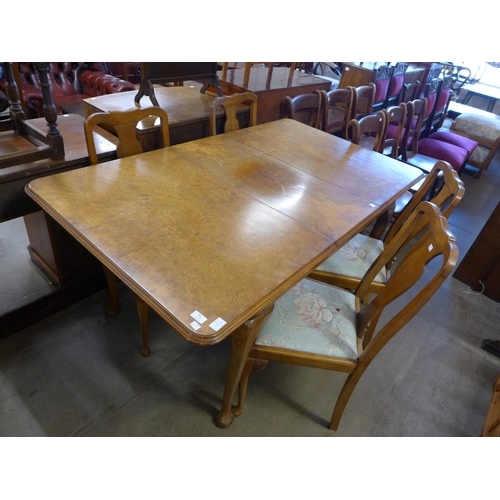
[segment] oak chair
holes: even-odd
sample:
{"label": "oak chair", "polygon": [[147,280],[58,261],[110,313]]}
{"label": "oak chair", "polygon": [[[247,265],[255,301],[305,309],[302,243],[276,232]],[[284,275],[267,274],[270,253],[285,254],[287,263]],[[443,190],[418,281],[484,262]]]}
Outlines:
{"label": "oak chair", "polygon": [[[156,119],[160,119],[160,147],[166,147],[170,146],[168,119],[166,111],[158,107],[150,107],[120,112],[116,111],[109,112],[95,113],[86,118],[84,125],[85,138],[89,155],[89,161],[91,165],[99,164],[93,135],[94,127],[101,126],[107,129],[111,129],[116,133],[118,141],[116,153],[118,158],[122,158],[142,153],[144,152],[143,147],[137,136],[137,124],[143,120],[150,120],[156,125]],[[118,278],[105,266],[103,266],[109,294],[110,302],[105,311],[108,316],[112,317],[118,315],[119,309]],[[140,353],[144,356],[149,355],[150,351],[148,343],[148,323],[149,307],[141,298],[135,295],[143,339],[143,347]]]}
{"label": "oak chair", "polygon": [[320,91],[316,90],[314,93],[302,94],[292,97],[287,96],[284,100],[288,115],[288,117],[315,128],[320,129],[321,127],[322,111],[321,104],[322,100]]}
{"label": "oak chair", "polygon": [[224,134],[225,133],[240,129],[240,124],[237,117],[237,113],[247,104],[249,107],[249,112],[247,126],[255,126],[257,123],[257,95],[251,92],[246,92],[238,94],[234,94],[217,98],[213,101],[210,112],[210,135],[212,136],[217,134],[217,127],[216,123],[217,119],[217,112],[219,108],[223,109],[226,117],[223,129]]}
{"label": "oak chair", "polygon": [[[458,175],[447,163],[437,162],[416,193],[397,216],[382,240],[360,233],[316,268],[308,277],[323,282],[354,291],[371,265],[398,234],[404,224],[422,201],[430,201],[439,208],[445,218],[449,218],[462,199],[465,189],[463,184]],[[376,292],[385,286],[387,281],[390,277],[390,269],[382,268],[370,287],[370,292]],[[433,188],[439,182],[439,190]],[[388,217],[389,221],[392,213]]]}
{"label": "oak chair", "polygon": [[[273,311],[251,347],[239,385],[239,401],[233,412],[236,417],[242,413],[250,373],[264,367],[269,360],[342,372],[349,374],[339,395],[330,423],[330,429],[337,430],[343,413],[354,389],[371,362],[389,341],[414,317],[431,298],[455,267],[458,257],[458,249],[455,238],[450,231],[447,221],[436,206],[428,202],[422,202],[414,211],[401,230],[379,256],[361,281],[354,294],[338,288],[311,280],[305,279],[275,302]],[[378,274],[406,245],[416,226],[423,228],[423,235],[404,256],[400,265],[385,286],[368,304],[363,302],[373,280]],[[388,321],[377,328],[379,320],[385,308],[399,296],[401,300],[395,304],[397,310]],[[442,260],[438,270],[429,269],[424,280],[420,280],[428,263],[442,255]],[[404,295],[415,285],[422,285],[414,296],[410,293]]]}
{"label": "oak chair", "polygon": [[322,102],[322,120],[321,129],[331,134],[337,135],[348,140],[348,128],[354,112],[356,108],[356,94],[354,86],[345,88],[340,88],[328,91],[321,90]]}
{"label": "oak chair", "polygon": [[356,144],[379,153],[383,152],[386,137],[387,127],[387,115],[385,111],[381,110],[375,115],[369,115],[364,117],[359,120],[355,119],[351,120],[350,124],[351,134],[351,141]]}
{"label": "oak chair", "polygon": [[384,145],[383,152],[394,159],[398,159],[403,138],[408,116],[408,107],[405,103],[401,103],[397,106],[392,106],[384,110],[387,116],[387,131]]}

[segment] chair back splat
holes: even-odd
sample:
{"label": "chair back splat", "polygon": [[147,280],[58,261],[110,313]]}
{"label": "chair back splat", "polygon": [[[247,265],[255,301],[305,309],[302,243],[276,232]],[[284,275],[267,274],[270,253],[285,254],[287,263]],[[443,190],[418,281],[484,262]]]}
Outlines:
{"label": "chair back splat", "polygon": [[[337,401],[330,424],[330,429],[336,430],[352,393],[361,377],[375,357],[383,348],[426,304],[455,267],[458,257],[458,250],[455,238],[450,231],[447,220],[436,206],[429,202],[422,202],[413,212],[398,233],[384,249],[368,270],[354,293],[313,280],[305,279],[279,299],[250,350],[240,383],[238,404],[234,409],[234,415],[241,415],[250,373],[262,368],[268,360],[276,361],[349,373]],[[403,255],[400,263],[386,285],[371,302],[364,302],[372,282],[383,268],[394,259],[395,254]],[[392,316],[382,326],[378,324],[384,309],[396,299],[400,298],[391,310]],[[407,251],[403,252],[416,226],[423,229],[417,241],[412,241]],[[440,266],[426,267],[430,261],[442,256]],[[404,294],[417,284],[418,292]]]}
{"label": "chair back splat", "polygon": [[151,126],[156,123],[155,119],[160,118],[160,142],[159,147],[166,147],[170,146],[170,140],[168,122],[168,116],[165,110],[156,106],[154,107],[140,108],[127,111],[118,111],[94,113],[87,118],[84,125],[84,129],[90,164],[94,165],[98,163],[98,159],[93,136],[93,129],[97,126],[102,126],[107,129],[112,129],[116,134],[118,138],[117,157],[122,158],[144,152],[143,147],[140,141],[137,137],[137,124],[143,120],[148,120]]}
{"label": "chair back splat", "polygon": [[387,114],[384,109],[373,115],[365,116],[359,120],[353,119],[350,123],[352,142],[379,153],[383,152],[386,137],[387,127]]}
{"label": "chair back splat", "polygon": [[321,103],[322,99],[320,91],[316,90],[314,93],[302,94],[292,97],[288,96],[284,99],[289,118],[299,121],[307,125],[320,129],[322,121],[322,112]]}
{"label": "chair back splat", "polygon": [[216,98],[212,104],[210,114],[210,135],[217,135],[217,112],[219,108],[223,108],[226,117],[223,129],[224,134],[225,133],[240,129],[240,123],[238,119],[238,113],[244,109],[249,106],[248,117],[246,122],[248,127],[253,126],[257,124],[257,95],[251,92],[245,92],[243,93],[230,95]]}
{"label": "chair back splat", "polygon": [[[447,162],[437,161],[418,189],[395,216],[394,220],[382,240],[377,236],[359,233],[341,248],[335,252],[309,274],[308,278],[349,290],[355,290],[371,264],[398,233],[421,201],[429,201],[438,207],[445,218],[449,218],[462,199],[465,191],[464,184],[456,172]],[[376,293],[386,285],[390,273],[389,266],[371,284],[370,292]],[[419,234],[422,228],[416,225],[409,237],[413,238]],[[392,220],[392,214],[387,218]],[[388,224],[386,220],[384,227]]]}
{"label": "chair back splat", "polygon": [[[134,108],[130,110],[121,112],[116,111],[99,113],[95,113],[86,118],[84,130],[89,156],[89,161],[91,165],[99,164],[94,139],[94,128],[100,126],[115,133],[119,139],[116,152],[118,158],[122,158],[135,155],[144,152],[143,146],[137,135],[137,124],[142,121],[148,128],[156,124],[156,119],[160,119],[160,140],[152,148],[170,147],[168,117],[167,112],[158,106],[143,108]],[[103,265],[110,301],[105,310],[106,315],[112,317],[117,315],[120,309],[119,300],[118,280],[116,276],[107,266]],[[149,306],[137,295],[135,295],[143,341],[141,353],[144,357],[150,354],[148,339],[148,320]]]}
{"label": "chair back splat", "polygon": [[348,129],[350,121],[353,117],[356,107],[356,89],[350,86],[346,88],[338,88],[327,92],[321,90],[322,100],[322,122],[321,129],[332,134],[337,135],[345,139],[348,139]]}

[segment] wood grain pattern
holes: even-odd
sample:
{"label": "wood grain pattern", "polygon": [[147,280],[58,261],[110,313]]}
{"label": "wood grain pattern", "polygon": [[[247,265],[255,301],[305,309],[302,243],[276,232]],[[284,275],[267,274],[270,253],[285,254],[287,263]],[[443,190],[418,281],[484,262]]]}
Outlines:
{"label": "wood grain pattern", "polygon": [[[339,139],[291,120],[283,120],[61,174],[33,181],[26,190],[38,203],[119,277],[150,306],[191,342],[204,345],[218,342],[271,303],[313,269],[371,218],[377,217],[396,198],[422,176],[417,170]],[[208,319],[197,331],[191,325],[193,311],[198,311]],[[216,332],[208,325],[220,317],[227,323]]]}

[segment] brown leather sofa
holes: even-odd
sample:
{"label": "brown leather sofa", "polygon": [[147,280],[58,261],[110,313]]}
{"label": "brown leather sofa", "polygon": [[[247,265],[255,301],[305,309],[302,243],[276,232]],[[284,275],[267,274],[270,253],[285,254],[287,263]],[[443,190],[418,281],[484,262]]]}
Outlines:
{"label": "brown leather sofa", "polygon": [[[52,98],[58,113],[64,113],[62,107],[81,103],[83,99],[96,96],[113,93],[135,90],[135,86],[129,82],[108,74],[106,65],[102,63],[62,62],[52,62],[50,66],[49,79]],[[44,116],[42,93],[39,76],[35,64],[27,62],[18,63],[21,87],[27,118],[36,118]],[[0,91],[5,94],[5,79],[0,77]]]}

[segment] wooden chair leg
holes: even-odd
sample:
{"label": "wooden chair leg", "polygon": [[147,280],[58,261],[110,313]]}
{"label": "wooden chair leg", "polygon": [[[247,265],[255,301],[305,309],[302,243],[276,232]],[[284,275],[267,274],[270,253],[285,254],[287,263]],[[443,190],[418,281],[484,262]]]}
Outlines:
{"label": "wooden chair leg", "polygon": [[120,310],[119,303],[118,280],[116,276],[105,266],[103,266],[104,273],[107,284],[107,288],[109,296],[110,301],[108,305],[104,309],[106,315],[110,317],[114,317],[118,314]]}
{"label": "wooden chair leg", "polygon": [[238,401],[237,405],[233,408],[233,412],[234,416],[240,416],[242,413],[247,390],[249,377],[250,373],[259,371],[268,365],[268,360],[258,360],[248,358],[243,371],[243,374],[240,380],[238,394]]}
{"label": "wooden chair leg", "polygon": [[232,344],[221,408],[219,413],[216,418],[216,424],[220,427],[225,428],[230,426],[234,419],[232,403],[242,377],[249,353],[252,345],[259,332],[267,320],[273,309],[273,304],[262,311],[255,317],[247,321],[233,332],[231,336]]}
{"label": "wooden chair leg", "polygon": [[150,352],[148,341],[149,325],[149,305],[140,298],[139,296],[135,295],[136,302],[138,311],[143,342],[143,346],[141,350],[141,355],[148,356]]}

